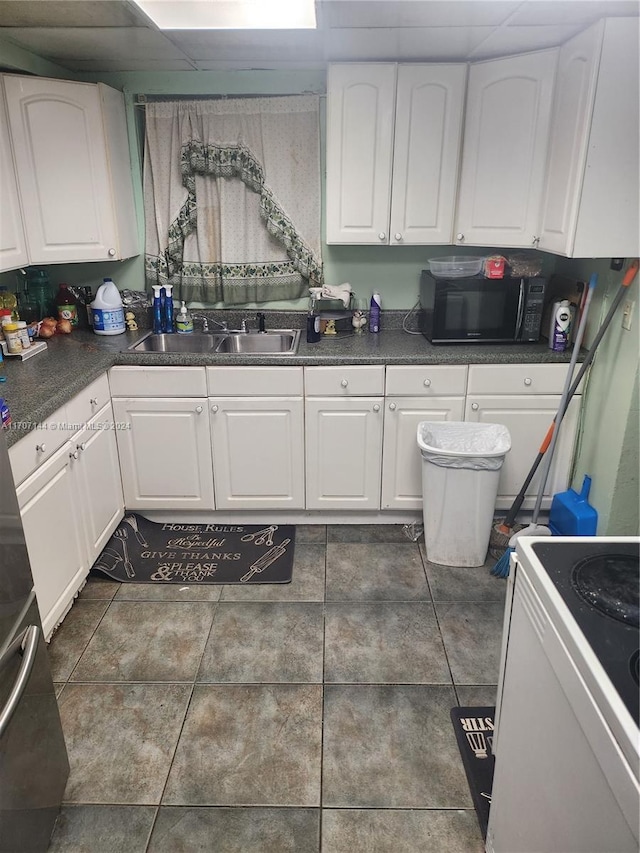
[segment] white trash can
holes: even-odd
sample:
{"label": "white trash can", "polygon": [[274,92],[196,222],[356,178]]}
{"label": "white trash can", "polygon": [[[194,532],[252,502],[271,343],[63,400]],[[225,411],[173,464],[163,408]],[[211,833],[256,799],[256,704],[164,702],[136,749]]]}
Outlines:
{"label": "white trash can", "polygon": [[506,454],[511,448],[511,439],[508,429],[500,424],[456,422],[425,422],[418,424],[417,439],[422,457],[423,512],[426,553],[429,562],[458,567],[472,567],[484,565],[494,514],[500,471]]}

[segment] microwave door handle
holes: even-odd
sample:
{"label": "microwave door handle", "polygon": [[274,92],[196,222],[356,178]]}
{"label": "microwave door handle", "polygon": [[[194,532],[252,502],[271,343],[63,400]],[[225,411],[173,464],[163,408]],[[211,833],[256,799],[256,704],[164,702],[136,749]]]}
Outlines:
{"label": "microwave door handle", "polygon": [[524,298],[525,284],[524,279],[520,278],[519,296],[518,309],[515,334],[515,340],[519,340],[521,336],[522,325],[524,312]]}

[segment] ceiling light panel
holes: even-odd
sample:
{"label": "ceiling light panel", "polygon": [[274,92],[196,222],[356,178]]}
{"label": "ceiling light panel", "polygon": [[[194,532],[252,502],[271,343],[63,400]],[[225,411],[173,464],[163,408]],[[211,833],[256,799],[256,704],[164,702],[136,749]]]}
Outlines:
{"label": "ceiling light panel", "polygon": [[315,28],[316,24],[314,0],[133,0],[160,29],[302,29]]}

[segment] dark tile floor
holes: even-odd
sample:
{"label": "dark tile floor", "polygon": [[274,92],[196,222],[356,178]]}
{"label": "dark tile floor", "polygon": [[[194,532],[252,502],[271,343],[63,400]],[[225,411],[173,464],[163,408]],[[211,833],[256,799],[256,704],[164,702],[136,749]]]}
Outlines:
{"label": "dark tile floor", "polygon": [[186,850],[237,853],[480,853],[483,847],[449,717],[451,706],[495,704],[505,582],[490,576],[488,568],[454,569],[428,563],[423,547],[408,541],[399,526],[300,526],[297,535],[293,582],[288,585],[165,587],[124,584],[91,578],[49,646],[72,772],[50,850],[95,853],[178,853]]}

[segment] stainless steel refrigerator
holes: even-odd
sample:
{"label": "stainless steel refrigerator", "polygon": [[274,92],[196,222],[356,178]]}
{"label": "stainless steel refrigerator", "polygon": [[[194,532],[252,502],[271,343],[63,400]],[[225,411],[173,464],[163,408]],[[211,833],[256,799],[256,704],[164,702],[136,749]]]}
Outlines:
{"label": "stainless steel refrigerator", "polygon": [[29,560],[9,460],[5,436],[0,432],[0,853],[34,853],[47,850],[69,773],[68,759],[33,584]]}

